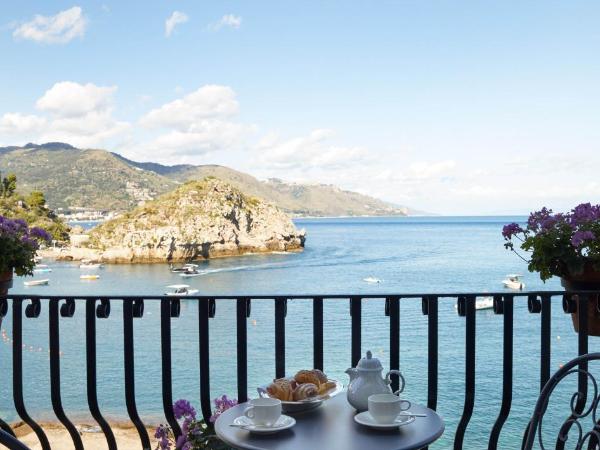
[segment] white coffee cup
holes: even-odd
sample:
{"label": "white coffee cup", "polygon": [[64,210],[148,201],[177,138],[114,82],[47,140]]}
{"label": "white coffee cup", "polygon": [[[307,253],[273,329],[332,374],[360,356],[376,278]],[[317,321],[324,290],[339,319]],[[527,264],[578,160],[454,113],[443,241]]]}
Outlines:
{"label": "white coffee cup", "polygon": [[256,425],[267,426],[273,426],[277,421],[281,415],[282,406],[280,400],[272,398],[258,398],[249,401],[250,406],[244,410],[244,415],[247,417]]}
{"label": "white coffee cup", "polygon": [[407,410],[411,407],[411,403],[406,400],[401,400],[399,396],[391,393],[387,394],[374,394],[368,397],[368,410],[373,419],[378,423],[385,424],[391,424],[397,419],[401,412]]}

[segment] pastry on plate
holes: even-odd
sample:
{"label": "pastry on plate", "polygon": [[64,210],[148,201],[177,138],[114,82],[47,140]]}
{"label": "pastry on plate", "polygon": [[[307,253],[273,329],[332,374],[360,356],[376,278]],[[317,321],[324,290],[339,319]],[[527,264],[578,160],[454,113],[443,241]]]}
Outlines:
{"label": "pastry on plate", "polygon": [[299,370],[294,377],[295,381],[299,384],[304,384],[309,383],[318,386],[321,384],[321,380],[314,370]]}
{"label": "pastry on plate", "polygon": [[328,382],[328,378],[327,375],[324,374],[324,372],[318,369],[313,369],[312,371],[314,374],[319,380],[320,384],[326,383]]}
{"label": "pastry on plate", "polygon": [[293,391],[293,400],[298,401],[305,400],[314,397],[316,397],[319,393],[318,387],[312,383],[305,383],[300,385]]}
{"label": "pastry on plate", "polygon": [[332,381],[328,381],[324,383],[323,383],[318,387],[319,395],[323,395],[327,393],[331,389],[336,387],[336,383]]}
{"label": "pastry on plate", "polygon": [[268,385],[266,389],[269,395],[278,399],[282,401],[292,401],[294,396],[294,390],[296,386],[292,387],[292,383],[288,380],[284,379],[279,379]]}

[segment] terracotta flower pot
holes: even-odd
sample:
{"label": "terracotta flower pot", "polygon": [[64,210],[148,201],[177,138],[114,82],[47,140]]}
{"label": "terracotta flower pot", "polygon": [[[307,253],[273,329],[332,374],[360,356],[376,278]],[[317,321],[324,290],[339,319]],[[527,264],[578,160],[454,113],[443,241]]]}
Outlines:
{"label": "terracotta flower pot", "polygon": [[[600,271],[595,270],[590,266],[586,266],[584,272],[580,275],[561,278],[561,283],[567,292],[581,290],[593,290],[600,291]],[[594,336],[600,336],[600,313],[597,308],[598,300],[598,295],[591,295],[588,301],[588,334]],[[571,314],[575,331],[579,333],[578,313]],[[579,301],[577,298],[576,302],[577,306],[577,310],[579,310]]]}
{"label": "terracotta flower pot", "polygon": [[0,273],[0,296],[8,294],[8,290],[12,287],[13,283],[12,281],[13,279],[13,275],[12,271],[8,272],[4,272]]}

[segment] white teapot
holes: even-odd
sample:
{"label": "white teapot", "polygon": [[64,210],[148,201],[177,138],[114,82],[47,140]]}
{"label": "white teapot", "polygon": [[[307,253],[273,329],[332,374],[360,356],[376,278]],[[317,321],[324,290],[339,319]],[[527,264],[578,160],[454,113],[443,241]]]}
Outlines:
{"label": "white teapot", "polygon": [[362,358],[359,362],[356,368],[350,368],[345,371],[350,377],[350,382],[347,391],[347,398],[349,403],[360,412],[368,410],[368,400],[369,396],[374,394],[393,393],[390,387],[391,381],[389,376],[393,374],[398,376],[401,383],[400,388],[395,394],[401,393],[404,389],[405,381],[399,370],[390,370],[383,379],[382,375],[383,367],[378,359],[372,357],[371,351],[367,351],[366,357]]}

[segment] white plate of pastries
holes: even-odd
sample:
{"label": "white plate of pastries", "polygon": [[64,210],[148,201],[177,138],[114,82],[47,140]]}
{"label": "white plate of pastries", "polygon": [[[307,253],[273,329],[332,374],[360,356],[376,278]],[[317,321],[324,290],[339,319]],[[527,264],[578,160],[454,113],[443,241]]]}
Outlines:
{"label": "white plate of pastries", "polygon": [[343,386],[340,382],[328,378],[321,370],[315,369],[311,370],[300,370],[292,377],[276,379],[269,385],[257,388],[260,397],[265,397],[278,398],[282,403],[282,408],[284,412],[299,412],[315,408],[321,405],[322,402],[342,392]]}

